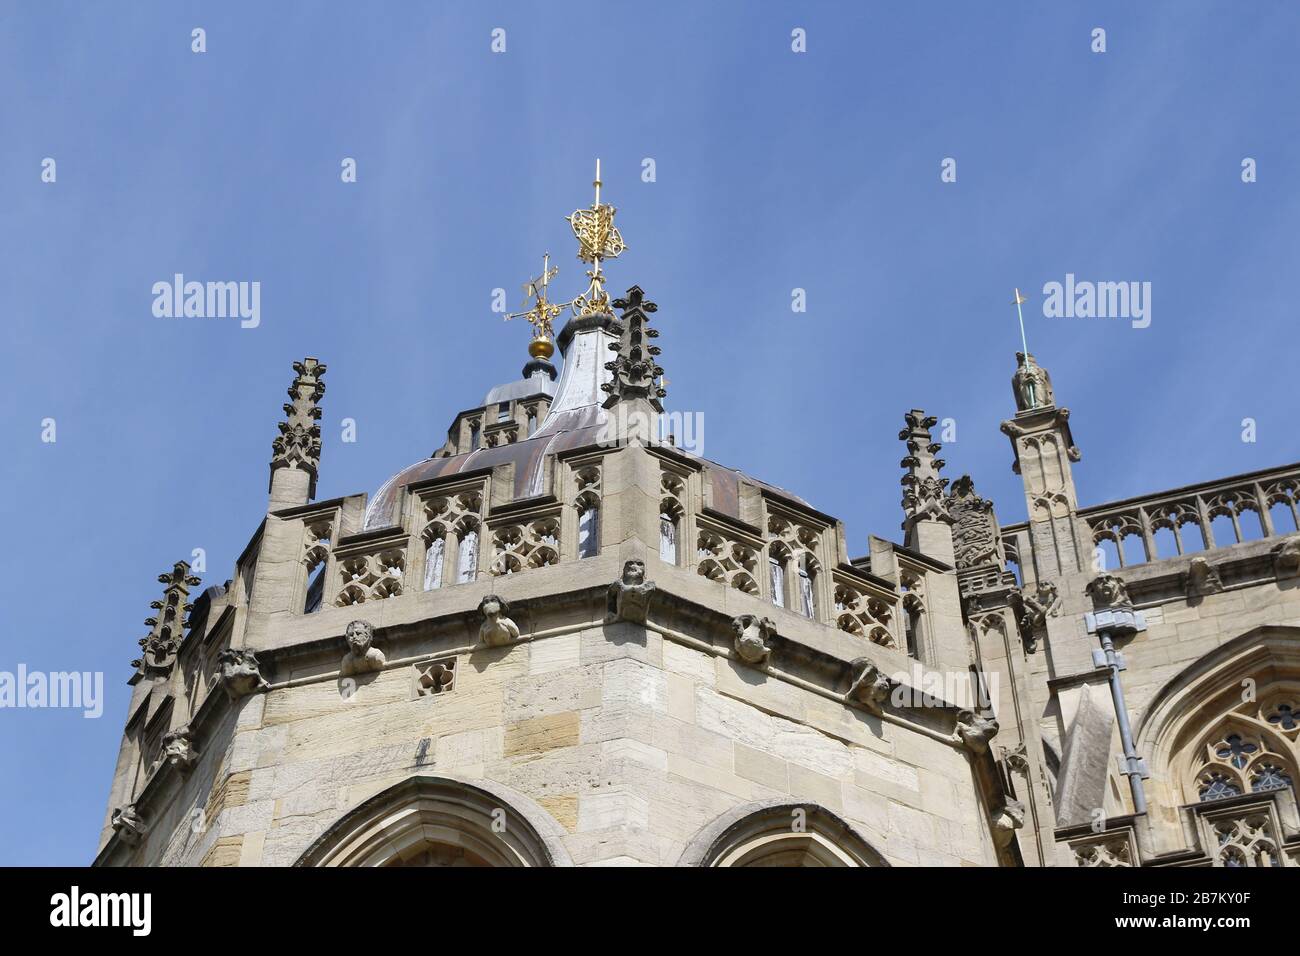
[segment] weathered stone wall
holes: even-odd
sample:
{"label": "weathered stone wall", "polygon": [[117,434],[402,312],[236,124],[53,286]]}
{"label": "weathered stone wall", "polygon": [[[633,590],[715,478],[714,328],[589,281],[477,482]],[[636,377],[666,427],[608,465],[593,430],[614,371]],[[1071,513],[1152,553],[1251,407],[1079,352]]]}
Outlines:
{"label": "weathered stone wall", "polygon": [[[229,746],[203,804],[206,818],[202,833],[191,832],[189,815],[177,812],[154,828],[141,856],[169,863],[224,865],[288,865],[347,810],[413,773],[430,773],[493,781],[535,800],[563,827],[574,863],[674,864],[690,839],[722,813],[749,802],[779,797],[819,804],[843,816],[893,864],[956,865],[995,862],[965,751],[865,715],[846,719],[846,707],[728,659],[702,652],[632,624],[620,622],[498,649],[484,648],[458,655],[454,691],[414,698],[412,667],[398,667],[362,677],[350,697],[335,678],[254,695],[239,702]],[[190,790],[199,796],[201,767]]]}

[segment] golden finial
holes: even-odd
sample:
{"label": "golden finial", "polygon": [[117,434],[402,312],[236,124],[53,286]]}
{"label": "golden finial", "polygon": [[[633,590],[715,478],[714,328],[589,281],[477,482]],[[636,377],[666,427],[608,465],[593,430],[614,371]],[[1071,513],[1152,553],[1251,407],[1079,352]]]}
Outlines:
{"label": "golden finial", "polygon": [[600,175],[600,160],[596,159],[595,198],[592,207],[577,210],[566,218],[579,242],[578,259],[593,266],[587,273],[590,281],[587,290],[569,303],[575,315],[610,313],[610,300],[604,289],[605,278],[601,271],[601,264],[604,259],[617,257],[627,248],[614,223],[616,208],[600,201],[601,180]]}
{"label": "golden finial", "polygon": [[533,300],[531,306],[522,311],[505,315],[506,321],[523,316],[533,326],[534,336],[528,347],[529,355],[536,359],[550,359],[555,349],[553,338],[553,321],[560,313],[565,305],[551,303],[546,296],[549,282],[558,272],[558,267],[549,266],[549,253],[544,253],[542,274],[524,284],[525,306],[529,306],[529,299]]}

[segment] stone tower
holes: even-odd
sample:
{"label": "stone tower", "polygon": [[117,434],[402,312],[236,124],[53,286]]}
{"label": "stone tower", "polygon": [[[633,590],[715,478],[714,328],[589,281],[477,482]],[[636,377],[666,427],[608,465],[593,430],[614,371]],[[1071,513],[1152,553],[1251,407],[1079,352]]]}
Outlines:
{"label": "stone tower", "polygon": [[[856,557],[842,522],[794,493],[659,438],[666,394],[658,332],[671,341],[673,325],[637,285],[611,299],[603,267],[625,249],[597,177],[595,203],[569,216],[589,282],[554,335],[545,272],[529,315],[535,332],[522,373],[452,419],[445,442],[375,490],[318,500],[324,365],[312,357],[298,362],[273,452],[268,512],[248,516],[250,535],[227,580],[202,590],[183,562],[173,568],[130,679],[131,700],[96,861],[100,865],[688,865],[1150,865],[1272,860],[1293,866],[1300,848],[1293,784],[1300,705],[1286,696],[1300,645],[1300,536],[1270,523],[1263,538],[1163,556],[1101,576],[1092,569],[1096,548],[1124,529],[1186,528],[1195,516],[1295,508],[1300,468],[1291,466],[1107,505],[1079,507],[1069,466],[1079,458],[1045,371],[1025,355],[1016,376],[1017,415],[1005,424],[1026,489],[1029,521],[1004,526],[968,475],[949,483],[924,410],[904,413],[903,543],[869,535]],[[1262,696],[1247,708],[1226,692],[1242,674],[1257,678]]]}

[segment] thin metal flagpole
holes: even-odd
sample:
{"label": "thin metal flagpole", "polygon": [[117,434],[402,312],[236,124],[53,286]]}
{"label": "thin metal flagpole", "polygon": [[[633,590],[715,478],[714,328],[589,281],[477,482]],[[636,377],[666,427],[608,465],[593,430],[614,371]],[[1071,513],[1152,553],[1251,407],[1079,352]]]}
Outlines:
{"label": "thin metal flagpole", "polygon": [[1016,288],[1014,302],[1016,304],[1020,331],[1022,339],[1022,349],[1028,364],[1029,360],[1029,354],[1021,305],[1028,300],[1021,295],[1018,288]]}

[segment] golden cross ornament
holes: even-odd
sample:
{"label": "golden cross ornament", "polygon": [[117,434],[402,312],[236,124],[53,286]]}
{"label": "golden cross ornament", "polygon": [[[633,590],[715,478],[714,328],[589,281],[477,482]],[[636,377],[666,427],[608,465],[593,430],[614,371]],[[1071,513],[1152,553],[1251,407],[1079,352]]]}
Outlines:
{"label": "golden cross ornament", "polygon": [[627,248],[614,223],[616,208],[600,201],[601,180],[600,175],[600,160],[596,159],[595,198],[591,207],[577,210],[566,218],[579,244],[577,258],[593,266],[587,272],[590,282],[587,290],[570,303],[576,316],[609,312],[611,308],[608,295],[604,289],[605,278],[601,271],[602,260],[619,256]]}

